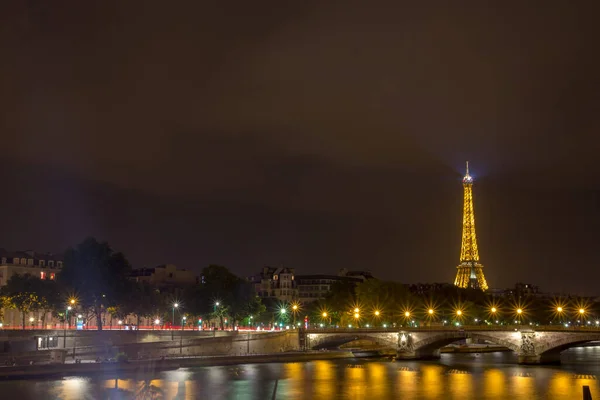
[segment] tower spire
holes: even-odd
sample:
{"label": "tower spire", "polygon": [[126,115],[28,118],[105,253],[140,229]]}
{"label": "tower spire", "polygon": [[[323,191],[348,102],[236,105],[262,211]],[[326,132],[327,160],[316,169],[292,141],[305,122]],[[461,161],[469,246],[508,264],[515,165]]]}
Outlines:
{"label": "tower spire", "polygon": [[464,200],[463,207],[463,217],[462,238],[460,259],[460,263],[457,268],[458,269],[454,285],[463,288],[477,288],[485,291],[488,287],[483,272],[483,266],[479,262],[479,255],[475,227],[475,223],[473,201],[473,178],[469,175],[468,160],[466,166],[466,174],[463,179]]}

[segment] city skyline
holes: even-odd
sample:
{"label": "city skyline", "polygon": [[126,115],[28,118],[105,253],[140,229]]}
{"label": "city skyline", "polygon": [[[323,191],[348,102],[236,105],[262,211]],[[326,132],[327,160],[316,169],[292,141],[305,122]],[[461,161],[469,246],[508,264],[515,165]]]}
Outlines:
{"label": "city skyline", "polygon": [[492,287],[509,287],[518,281],[530,282],[549,291],[597,294],[600,223],[600,170],[594,166],[598,149],[598,62],[593,51],[598,28],[592,11],[558,2],[548,3],[543,14],[532,4],[469,7],[468,12],[444,3],[435,8],[391,2],[367,9],[354,0],[342,3],[305,2],[301,4],[231,2],[225,6],[190,3],[178,9],[153,0],[145,2],[143,13],[127,4],[107,5],[66,1],[56,5],[11,3],[0,16],[3,28],[0,38],[8,62],[0,64],[0,125],[5,160],[0,175],[5,194],[0,201],[1,246],[10,249],[35,249],[58,252],[90,235],[107,241],[141,268],[170,262],[187,269],[221,263],[243,277],[264,265],[287,265],[310,273],[339,268],[370,269],[376,277],[404,282],[453,282],[460,243],[462,197],[460,190],[464,159],[471,160],[477,185],[478,244],[485,252],[486,277]]}

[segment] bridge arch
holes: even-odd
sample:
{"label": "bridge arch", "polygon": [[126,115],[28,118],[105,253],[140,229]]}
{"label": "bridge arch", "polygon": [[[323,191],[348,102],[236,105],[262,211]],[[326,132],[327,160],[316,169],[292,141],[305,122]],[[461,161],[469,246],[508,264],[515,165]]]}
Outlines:
{"label": "bridge arch", "polygon": [[365,340],[380,344],[383,346],[393,348],[397,348],[397,335],[393,338],[387,337],[390,335],[383,335],[375,333],[370,334],[368,333],[334,333],[330,334],[308,334],[308,347],[313,350],[316,350],[328,348],[334,348],[353,341],[360,340]]}
{"label": "bridge arch", "polygon": [[509,338],[486,334],[458,331],[449,331],[445,332],[441,332],[433,335],[428,335],[419,340],[415,340],[413,343],[413,349],[423,352],[430,352],[438,350],[443,347],[462,339],[470,338],[484,340],[488,341],[494,344],[506,347],[515,352],[519,352],[520,338],[512,340]]}
{"label": "bridge arch", "polygon": [[563,351],[576,346],[594,341],[600,341],[600,333],[576,333],[569,335],[557,335],[547,340],[540,340],[536,346],[536,351],[540,356],[558,355]]}

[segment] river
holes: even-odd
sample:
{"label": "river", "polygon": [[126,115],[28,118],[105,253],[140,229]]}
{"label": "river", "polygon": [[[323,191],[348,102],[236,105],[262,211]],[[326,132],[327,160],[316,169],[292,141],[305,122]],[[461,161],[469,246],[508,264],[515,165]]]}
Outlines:
{"label": "river", "polygon": [[594,399],[600,398],[600,386],[597,379],[600,374],[600,346],[573,348],[562,353],[562,366],[517,366],[514,353],[460,354],[443,354],[441,360],[432,362],[349,359],[292,363],[249,364],[223,367],[202,367],[159,372],[149,376],[123,375],[116,377],[99,376],[89,377],[67,377],[63,379],[6,381],[0,382],[1,398],[22,400],[31,399],[159,399],[271,399],[274,387],[277,382],[276,399],[461,399],[582,399],[582,385],[589,385]]}

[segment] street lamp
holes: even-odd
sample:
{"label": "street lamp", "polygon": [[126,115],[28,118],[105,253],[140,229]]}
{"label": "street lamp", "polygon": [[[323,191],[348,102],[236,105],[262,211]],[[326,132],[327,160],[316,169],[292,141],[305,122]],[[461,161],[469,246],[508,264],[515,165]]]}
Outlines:
{"label": "street lamp", "polygon": [[[156,318],[154,321],[154,326],[155,324],[158,329],[158,325],[160,324],[160,319]],[[154,331],[154,327],[153,325],[153,329]]]}
{"label": "street lamp", "polygon": [[172,312],[172,324],[171,329],[173,329],[174,323],[174,313],[175,309],[179,307],[179,305],[176,301],[173,305]]}
{"label": "street lamp", "polygon": [[182,325],[181,329],[183,332],[184,328],[186,321],[187,317],[185,316],[183,316],[182,319]]}
{"label": "street lamp", "polygon": [[30,317],[29,320],[31,324],[31,325],[33,329],[33,323],[35,319],[33,318],[35,317]]}
{"label": "street lamp", "polygon": [[123,321],[122,320],[118,320],[119,330],[121,330],[121,328]]}
{"label": "street lamp", "polygon": [[378,317],[380,316],[380,312],[379,310],[375,310],[374,313],[375,316]]}
{"label": "street lamp", "polygon": [[434,313],[434,310],[430,308],[429,310],[428,308],[428,313],[431,317]]}

